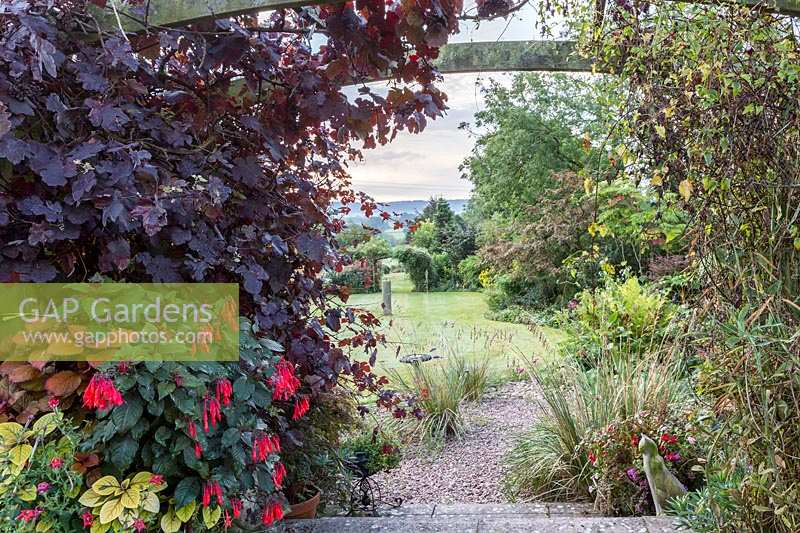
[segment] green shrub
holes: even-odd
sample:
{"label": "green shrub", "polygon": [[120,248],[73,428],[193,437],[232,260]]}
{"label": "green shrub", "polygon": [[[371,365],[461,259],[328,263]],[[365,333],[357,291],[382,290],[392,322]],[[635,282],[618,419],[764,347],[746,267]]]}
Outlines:
{"label": "green shrub", "polygon": [[744,479],[744,475],[742,471],[727,472],[719,469],[716,474],[708,478],[707,485],[696,491],[691,491],[684,495],[670,500],[667,514],[674,516],[678,526],[696,533],[716,533],[720,531],[746,531],[745,526],[736,519],[737,514],[742,513],[742,508],[737,496]]}
{"label": "green shrub", "polygon": [[457,270],[459,282],[462,288],[469,290],[477,290],[481,288],[479,277],[481,270],[481,262],[479,256],[471,255],[460,261],[457,266]]}
{"label": "green shrub", "polygon": [[342,446],[341,455],[347,461],[359,454],[364,455],[366,462],[366,468],[369,475],[373,475],[377,473],[395,468],[400,464],[401,456],[399,442],[383,431],[376,427],[369,431],[360,433],[356,436],[345,441]]}
{"label": "green shrub", "polygon": [[412,282],[415,291],[421,292],[431,290],[436,288],[438,283],[437,272],[431,254],[421,248],[409,246],[399,249],[396,253],[396,258],[402,263]]}
{"label": "green shrub", "polygon": [[452,262],[451,256],[445,252],[433,253],[432,258],[433,266],[436,272],[437,285],[441,288],[446,289],[451,289],[456,288],[458,281],[455,268]]}
{"label": "green shrub", "polygon": [[[287,442],[282,449],[281,458],[286,467],[286,494],[292,504],[314,496],[318,489],[322,494],[321,509],[323,512],[327,506],[340,507],[348,502],[350,488],[349,481],[349,472],[342,461],[340,453],[341,437],[356,424],[356,405],[350,393],[339,387],[330,392],[320,394],[305,416],[294,422],[294,428],[299,438],[299,442]],[[313,479],[313,485],[308,481]]]}
{"label": "green shrub", "polygon": [[[725,322],[709,322],[708,339],[700,345],[704,359],[698,376],[698,391],[716,407],[718,425],[715,437],[715,452],[726,458],[710,471],[709,478],[716,475],[742,478],[730,496],[737,504],[736,512],[728,515],[711,507],[722,531],[769,531],[794,532],[800,530],[800,382],[800,339],[797,328],[786,324],[768,308],[769,299],[761,308],[750,308],[745,305],[737,312],[728,309],[730,318]],[[718,498],[711,487],[710,498]]]}
{"label": "green shrub", "polygon": [[557,286],[557,280],[554,276],[542,275],[532,278],[525,278],[507,274],[500,274],[494,278],[492,286],[486,291],[487,297],[487,303],[491,311],[498,311],[512,307],[516,307],[528,310],[543,309],[550,307],[554,302],[559,301],[562,288]]}
{"label": "green shrub", "polygon": [[341,272],[334,272],[329,275],[329,282],[335,285],[343,286],[349,289],[351,294],[368,293],[378,292],[380,289],[380,284],[375,282],[371,272],[367,269],[360,268],[355,266],[351,267],[347,267]]}
{"label": "green shrub", "polygon": [[578,358],[585,367],[595,366],[599,357],[623,353],[628,354],[645,353],[658,350],[667,338],[672,320],[677,316],[677,309],[656,289],[651,286],[640,284],[637,279],[632,277],[621,283],[610,279],[605,287],[580,293],[573,311],[566,316],[563,325],[570,338],[563,346],[563,351]]}

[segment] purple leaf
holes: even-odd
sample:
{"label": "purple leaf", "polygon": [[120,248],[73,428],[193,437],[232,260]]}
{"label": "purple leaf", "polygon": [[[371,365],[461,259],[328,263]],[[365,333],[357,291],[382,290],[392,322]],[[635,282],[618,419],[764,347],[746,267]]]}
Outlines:
{"label": "purple leaf", "polygon": [[46,261],[36,261],[33,265],[29,272],[21,277],[23,281],[30,281],[40,283],[48,282],[54,279],[57,275],[57,271],[53,265]]}
{"label": "purple leaf", "polygon": [[136,71],[139,67],[139,63],[132,51],[130,43],[128,41],[115,37],[114,37],[105,41],[105,47],[106,55],[111,59],[111,66],[116,66],[121,63],[133,71]]}
{"label": "purple leaf", "polygon": [[209,180],[208,185],[208,191],[212,201],[216,205],[220,205],[227,201],[231,193],[231,189],[224,184],[221,179],[216,176],[212,176]]}
{"label": "purple leaf", "polygon": [[17,164],[34,154],[29,144],[16,138],[11,135],[8,135],[1,140],[0,141],[0,157],[8,160],[13,164]]}
{"label": "purple leaf", "polygon": [[105,227],[109,221],[113,222],[119,220],[125,212],[125,207],[116,194],[113,200],[108,205],[103,208],[102,217],[102,223]]}
{"label": "purple leaf", "polygon": [[42,81],[42,73],[46,72],[55,79],[57,75],[56,60],[55,56],[57,51],[54,45],[47,40],[42,38],[33,33],[30,38],[31,45],[36,52],[38,57],[38,64],[32,65],[33,78],[38,81]]}
{"label": "purple leaf", "polygon": [[35,114],[33,108],[26,102],[20,101],[10,97],[3,98],[8,108],[13,114],[19,115],[23,115],[32,116]]}
{"label": "purple leaf", "polygon": [[41,149],[31,162],[31,169],[42,177],[45,184],[54,187],[61,186],[66,184],[67,179],[76,175],[77,171],[75,164],[71,161],[65,161],[59,154],[52,150],[48,149]]}
{"label": "purple leaf", "polygon": [[83,143],[82,143],[73,149],[68,155],[68,159],[75,161],[75,160],[82,161],[98,154],[106,148],[106,144],[96,139],[92,139]]}
{"label": "purple leaf", "polygon": [[99,92],[101,93],[107,91],[109,87],[109,82],[100,71],[93,65],[81,70],[78,74],[78,78],[81,82],[84,89],[90,91]]}
{"label": "purple leaf", "polygon": [[96,177],[94,172],[87,172],[82,174],[76,179],[71,181],[71,187],[72,197],[75,202],[80,201],[84,196],[88,192],[95,186],[97,182]]}
{"label": "purple leaf", "polygon": [[152,236],[156,235],[167,223],[167,212],[159,205],[138,205],[131,212],[132,215],[141,217],[143,226],[147,235]]}
{"label": "purple leaf", "polygon": [[63,220],[62,210],[62,206],[57,203],[48,201],[44,202],[37,196],[29,196],[17,202],[17,206],[22,214],[30,216],[44,216],[47,221],[53,223],[59,222]]}
{"label": "purple leaf", "polygon": [[172,260],[164,256],[153,256],[145,251],[137,255],[135,260],[144,266],[152,281],[160,283],[177,282],[181,281],[181,277],[176,270],[176,263]]}
{"label": "purple leaf", "polygon": [[128,116],[119,108],[110,103],[98,101],[93,99],[85,99],[84,104],[90,109],[89,118],[92,124],[96,127],[100,127],[108,131],[115,132],[119,132],[123,126],[129,122]]}
{"label": "purple leaf", "polygon": [[100,258],[100,263],[101,271],[106,272],[110,271],[114,266],[120,271],[125,270],[129,265],[131,258],[130,246],[127,240],[122,239],[118,239],[108,243],[103,253]]}

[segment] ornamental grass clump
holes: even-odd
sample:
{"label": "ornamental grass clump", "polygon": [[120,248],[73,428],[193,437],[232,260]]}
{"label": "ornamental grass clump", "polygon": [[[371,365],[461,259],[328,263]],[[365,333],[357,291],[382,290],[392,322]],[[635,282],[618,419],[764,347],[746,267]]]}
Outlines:
{"label": "ornamental grass clump", "polygon": [[[634,430],[657,431],[689,406],[688,392],[681,365],[671,356],[661,354],[645,356],[639,355],[635,358],[602,358],[595,369],[584,371],[577,362],[568,360],[561,366],[532,372],[542,391],[541,404],[543,415],[528,432],[519,437],[505,460],[509,469],[505,488],[513,498],[555,500],[590,500],[598,498],[607,513],[628,514],[633,512],[616,501],[617,484],[639,483],[627,477],[627,470],[639,463],[631,443]],[[599,461],[610,453],[610,449],[598,449],[599,444],[609,436],[605,431],[618,427],[630,428],[614,434],[614,445],[631,447],[623,462]]]}
{"label": "ornamental grass clump", "polygon": [[423,414],[420,420],[412,422],[408,430],[412,436],[432,445],[438,445],[448,438],[460,437],[466,428],[461,409],[462,401],[480,401],[490,380],[490,370],[488,358],[471,361],[459,356],[452,356],[444,359],[421,363],[413,363],[410,374],[392,370],[389,374],[392,383],[403,391],[416,396],[418,405]]}

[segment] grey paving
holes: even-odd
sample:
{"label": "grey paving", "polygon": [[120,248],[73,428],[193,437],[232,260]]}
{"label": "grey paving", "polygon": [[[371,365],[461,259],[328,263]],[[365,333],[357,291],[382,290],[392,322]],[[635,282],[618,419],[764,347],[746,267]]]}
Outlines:
{"label": "grey paving", "polygon": [[555,517],[545,518],[497,516],[459,516],[453,515],[436,517],[370,517],[352,518],[346,517],[324,518],[306,521],[294,521],[284,524],[283,529],[285,533],[516,533],[522,532],[531,533],[671,533],[679,531],[672,527],[667,519],[619,518],[589,517]]}
{"label": "grey paving", "polygon": [[286,533],[522,533],[673,533],[678,532],[669,519],[652,517],[634,517],[618,518],[591,516],[592,510],[590,505],[533,503],[529,504],[492,504],[410,505],[386,512],[381,517],[332,517],[307,520],[288,521],[280,526],[280,530]]}

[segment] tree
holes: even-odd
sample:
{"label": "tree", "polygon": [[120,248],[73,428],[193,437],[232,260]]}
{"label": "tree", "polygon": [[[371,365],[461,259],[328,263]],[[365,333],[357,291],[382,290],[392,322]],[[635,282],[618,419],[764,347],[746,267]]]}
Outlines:
{"label": "tree", "polygon": [[361,224],[347,224],[342,231],[337,234],[336,239],[339,246],[342,250],[346,251],[354,249],[359,245],[370,240],[373,236],[375,232]]}
{"label": "tree", "polygon": [[457,271],[457,266],[460,261],[475,252],[475,233],[471,226],[460,216],[454,213],[448,201],[443,198],[439,197],[430,200],[415,223],[417,228],[415,232],[411,234],[409,240],[412,245],[423,248],[432,254],[439,282],[456,285],[455,275]]}
{"label": "tree", "polygon": [[[518,74],[509,89],[494,81],[485,89],[486,107],[475,115],[474,131],[479,132],[472,154],[461,166],[465,178],[472,182],[474,188],[470,208],[478,218],[485,218],[496,213],[508,218],[526,216],[527,206],[546,199],[548,191],[557,185],[552,178],[553,173],[566,170],[577,171],[582,169],[588,160],[596,160],[597,154],[591,148],[591,142],[586,140],[598,135],[602,123],[603,109],[597,99],[596,82],[573,76],[545,74]],[[590,150],[583,149],[588,141]]]}
{"label": "tree", "polygon": [[434,223],[431,221],[423,219],[415,223],[416,227],[415,231],[413,233],[409,233],[409,243],[416,247],[423,248],[429,251],[433,251],[437,248],[436,231]]}
{"label": "tree", "polygon": [[366,261],[372,274],[373,281],[377,286],[381,276],[380,265],[381,260],[392,256],[392,249],[389,243],[385,240],[379,237],[375,237],[358,245],[353,252],[355,258]]}
{"label": "tree", "polygon": [[419,292],[428,291],[432,288],[436,288],[438,282],[437,273],[432,256],[427,250],[411,246],[407,246],[397,250],[396,255],[397,259],[402,263],[414,286],[414,290]]}

